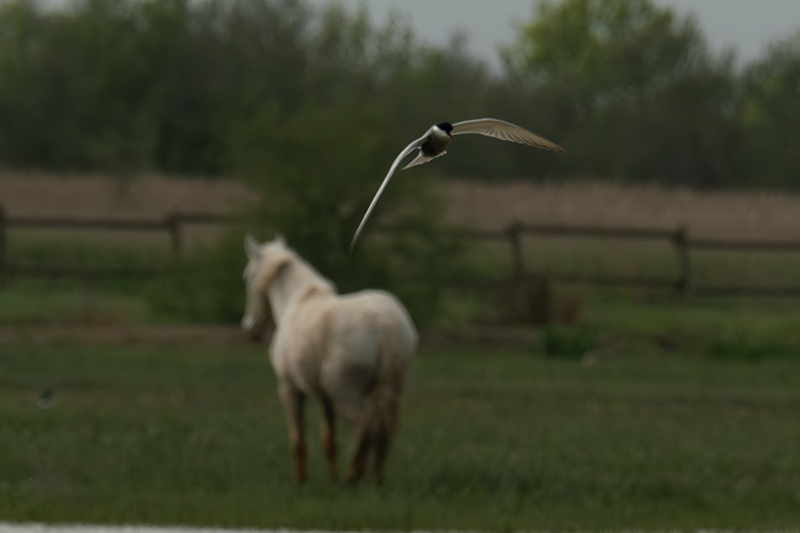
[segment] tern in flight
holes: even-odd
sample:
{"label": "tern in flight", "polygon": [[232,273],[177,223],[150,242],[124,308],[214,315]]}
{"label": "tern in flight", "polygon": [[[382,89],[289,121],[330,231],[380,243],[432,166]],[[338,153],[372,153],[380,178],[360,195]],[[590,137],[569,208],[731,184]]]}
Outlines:
{"label": "tern in flight", "polygon": [[397,156],[367,210],[354,235],[350,248],[352,250],[367,220],[371,214],[378,200],[401,161],[418,148],[419,153],[403,170],[432,160],[445,154],[446,150],[454,135],[467,134],[479,134],[507,141],[514,142],[566,154],[565,150],[559,146],[519,126],[501,120],[490,118],[485,118],[454,123],[444,122],[431,126],[425,134],[412,142]]}

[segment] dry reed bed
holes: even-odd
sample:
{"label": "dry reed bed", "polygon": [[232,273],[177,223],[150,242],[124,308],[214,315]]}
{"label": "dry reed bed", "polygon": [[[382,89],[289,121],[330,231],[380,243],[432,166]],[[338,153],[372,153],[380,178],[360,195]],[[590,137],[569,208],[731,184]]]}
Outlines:
{"label": "dry reed bed", "polygon": [[[38,218],[121,219],[160,221],[172,213],[227,214],[253,204],[257,198],[256,194],[242,183],[234,180],[224,180],[138,175],[122,179],[101,175],[65,175],[35,172],[0,172],[0,206],[5,208],[7,216],[22,216]],[[164,248],[169,247],[169,236],[166,231],[157,233],[138,231],[121,232],[70,230],[70,239],[117,242],[124,237],[124,244],[153,245]],[[184,229],[183,238],[186,247],[209,244],[222,233],[218,227],[193,225]],[[64,232],[38,229],[27,229],[22,233],[14,232],[24,241],[30,235],[51,239],[63,239]]]}
{"label": "dry reed bed", "polygon": [[740,240],[800,240],[800,195],[774,192],[703,192],[686,189],[667,189],[652,185],[626,185],[585,181],[539,184],[521,181],[505,184],[490,184],[478,182],[461,181],[443,183],[442,189],[449,202],[445,220],[456,226],[486,229],[502,229],[515,220],[532,224],[545,224],[660,229],[673,229],[685,224],[692,237]]}
{"label": "dry reed bed", "polygon": [[[586,181],[539,184],[523,181],[501,184],[466,181],[446,181],[436,185],[446,200],[445,221],[455,226],[484,229],[501,229],[516,220],[526,223],[669,229],[685,225],[693,237],[739,240],[800,240],[800,195],[774,192],[703,192],[686,189],[667,189],[652,185],[627,185]],[[6,171],[0,174],[0,203],[11,216],[161,219],[171,212],[198,213],[229,213],[253,204],[258,196],[250,188],[238,181],[189,178],[165,178],[152,175],[134,176],[124,182],[101,175],[63,175]]]}
{"label": "dry reed bed", "polygon": [[4,206],[8,216],[103,218],[125,218],[159,220],[172,212],[224,214],[252,204],[256,197],[250,188],[235,180],[220,180],[197,178],[168,178],[152,175],[133,176],[124,180],[101,175],[65,175],[31,172],[2,172],[0,176],[0,205]]}

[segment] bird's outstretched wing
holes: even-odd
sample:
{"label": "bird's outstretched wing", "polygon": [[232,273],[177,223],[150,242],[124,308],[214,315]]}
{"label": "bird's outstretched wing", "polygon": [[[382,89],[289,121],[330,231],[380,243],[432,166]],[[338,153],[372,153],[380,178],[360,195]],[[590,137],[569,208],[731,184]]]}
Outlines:
{"label": "bird's outstretched wing", "polygon": [[390,168],[361,221],[353,237],[350,248],[351,253],[357,240],[367,220],[371,214],[378,200],[401,161],[416,149],[418,149],[426,140],[430,133],[430,129],[426,134],[409,144],[396,158]]}
{"label": "bird's outstretched wing", "polygon": [[489,118],[464,121],[453,124],[452,135],[467,134],[479,134],[492,137],[503,140],[532,146],[565,154],[566,150],[552,142],[537,135],[521,127],[501,120]]}

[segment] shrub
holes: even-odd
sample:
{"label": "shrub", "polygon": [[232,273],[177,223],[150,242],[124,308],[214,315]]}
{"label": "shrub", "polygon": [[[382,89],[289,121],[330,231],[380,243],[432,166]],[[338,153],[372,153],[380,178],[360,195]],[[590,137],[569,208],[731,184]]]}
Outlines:
{"label": "shrub", "polygon": [[245,294],[242,275],[246,260],[242,245],[243,240],[242,232],[231,232],[220,240],[216,245],[195,251],[185,259],[178,260],[169,270],[167,275],[149,294],[150,302],[156,310],[171,317],[201,322],[237,323],[241,318],[244,308]]}
{"label": "shrub", "polygon": [[[352,236],[399,149],[393,142],[380,113],[366,106],[325,107],[310,103],[295,113],[285,114],[271,104],[237,126],[234,167],[262,192],[262,203],[257,207],[255,233],[260,239],[271,239],[277,231],[284,235],[289,245],[322,274],[332,280],[342,293],[369,288],[381,288],[395,293],[407,306],[417,322],[427,323],[435,314],[438,306],[441,282],[457,260],[455,241],[448,232],[437,226],[440,205],[428,186],[430,180],[424,169],[406,173],[399,172],[387,188],[354,249],[350,250]],[[258,149],[266,143],[270,150]],[[391,225],[391,232],[381,227]]]}
{"label": "shrub", "polygon": [[580,358],[595,348],[596,344],[594,334],[585,329],[579,328],[562,328],[553,326],[549,326],[542,331],[542,350],[547,357],[570,358]]}

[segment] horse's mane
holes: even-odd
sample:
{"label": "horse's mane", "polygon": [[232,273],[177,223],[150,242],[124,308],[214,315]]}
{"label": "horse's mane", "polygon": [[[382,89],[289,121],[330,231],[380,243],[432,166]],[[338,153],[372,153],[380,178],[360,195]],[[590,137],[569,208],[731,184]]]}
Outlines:
{"label": "horse's mane", "polygon": [[286,247],[290,260],[291,265],[295,267],[295,275],[299,276],[302,281],[301,285],[304,292],[315,291],[329,291],[336,295],[337,291],[335,284],[330,280],[318,272],[315,268],[296,253],[293,249]]}
{"label": "horse's mane", "polygon": [[336,287],[332,282],[320,274],[308,263],[289,247],[283,245],[279,248],[272,250],[265,260],[270,263],[262,271],[262,279],[258,281],[267,293],[273,312],[273,319],[277,324],[284,311],[304,299],[312,295],[327,295],[333,297],[337,295]]}

